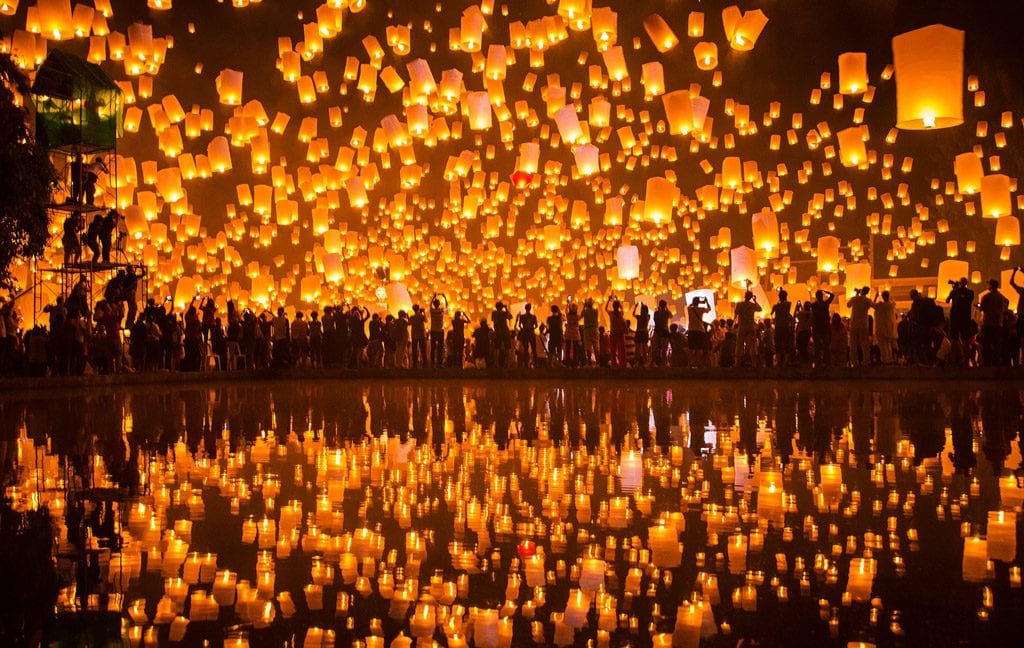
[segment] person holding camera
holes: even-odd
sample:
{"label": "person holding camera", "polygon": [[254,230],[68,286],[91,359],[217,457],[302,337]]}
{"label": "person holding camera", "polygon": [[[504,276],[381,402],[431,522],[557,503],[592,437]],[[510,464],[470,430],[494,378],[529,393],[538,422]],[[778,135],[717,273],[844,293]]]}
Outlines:
{"label": "person holding camera", "polygon": [[972,311],[976,293],[968,287],[968,281],[965,276],[958,281],[950,280],[951,289],[946,299],[946,303],[950,304],[949,319],[949,336],[956,354],[955,361],[960,364],[966,364],[966,344],[975,333],[975,326],[972,316]]}
{"label": "person holding camera", "polygon": [[867,286],[855,290],[854,296],[848,300],[847,305],[850,309],[849,326],[849,349],[851,365],[862,366],[871,364],[871,335],[869,321],[869,311],[873,305],[868,296],[870,290]]}

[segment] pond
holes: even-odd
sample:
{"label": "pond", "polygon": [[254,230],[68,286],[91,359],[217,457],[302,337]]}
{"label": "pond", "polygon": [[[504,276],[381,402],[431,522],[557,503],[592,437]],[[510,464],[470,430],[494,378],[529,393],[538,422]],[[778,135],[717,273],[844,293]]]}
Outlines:
{"label": "pond", "polygon": [[920,645],[1013,644],[1024,607],[1017,540],[1021,513],[1021,392],[1018,385],[992,382],[969,388],[960,383],[509,381],[341,381],[321,380],[6,395],[0,401],[4,496],[0,542],[0,644],[37,639],[53,644],[269,646],[546,646]]}

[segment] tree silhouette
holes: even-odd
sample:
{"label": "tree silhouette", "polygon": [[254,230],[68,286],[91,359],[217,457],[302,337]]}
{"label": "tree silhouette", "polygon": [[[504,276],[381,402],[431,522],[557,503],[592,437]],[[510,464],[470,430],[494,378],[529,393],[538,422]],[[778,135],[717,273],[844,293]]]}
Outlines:
{"label": "tree silhouette", "polygon": [[16,288],[10,267],[18,258],[28,258],[42,254],[48,241],[50,216],[47,206],[51,199],[51,193],[57,182],[57,173],[49,158],[46,148],[35,140],[27,120],[27,113],[21,102],[27,100],[29,89],[28,80],[7,54],[0,54],[0,288],[11,290]]}

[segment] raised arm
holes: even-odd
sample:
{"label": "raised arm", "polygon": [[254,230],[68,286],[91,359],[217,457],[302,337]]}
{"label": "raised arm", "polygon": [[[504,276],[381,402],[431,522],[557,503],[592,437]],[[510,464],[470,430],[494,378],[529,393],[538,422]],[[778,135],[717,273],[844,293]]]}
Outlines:
{"label": "raised arm", "polygon": [[1010,278],[1010,283],[1013,288],[1019,291],[1024,290],[1024,288],[1016,282],[1016,277],[1019,270],[1021,270],[1020,266],[1014,268]]}

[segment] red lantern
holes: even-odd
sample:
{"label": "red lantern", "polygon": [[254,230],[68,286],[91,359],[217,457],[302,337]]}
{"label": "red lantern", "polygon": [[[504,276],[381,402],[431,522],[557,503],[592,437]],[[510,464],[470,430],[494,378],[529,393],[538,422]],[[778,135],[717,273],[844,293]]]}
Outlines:
{"label": "red lantern", "polygon": [[523,559],[534,556],[537,551],[537,545],[533,541],[527,540],[522,540],[517,547],[518,554],[521,559]]}
{"label": "red lantern", "polygon": [[521,189],[529,186],[532,181],[533,174],[519,170],[517,170],[511,174],[511,179],[516,188]]}

